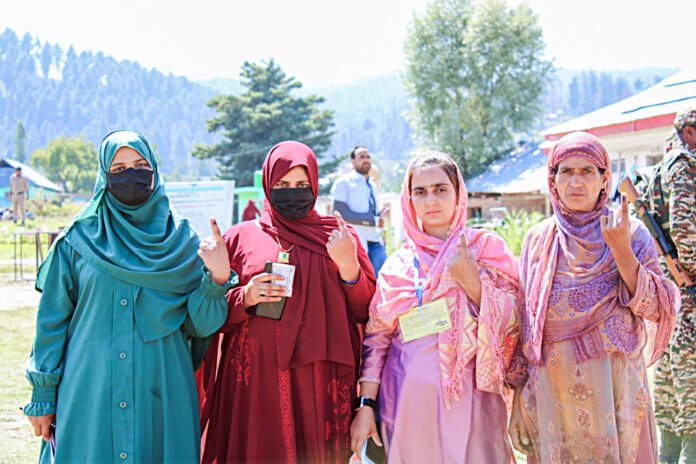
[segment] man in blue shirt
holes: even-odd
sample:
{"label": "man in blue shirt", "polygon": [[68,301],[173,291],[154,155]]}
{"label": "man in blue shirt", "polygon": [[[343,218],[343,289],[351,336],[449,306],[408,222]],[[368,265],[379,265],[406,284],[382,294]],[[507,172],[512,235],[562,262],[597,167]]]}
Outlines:
{"label": "man in blue shirt", "polygon": [[387,211],[378,209],[377,198],[377,189],[369,175],[371,167],[371,158],[367,148],[363,146],[356,146],[351,152],[351,160],[354,170],[338,178],[332,187],[333,209],[341,213],[345,221],[353,226],[367,251],[376,276],[387,258],[381,234],[382,217]]}

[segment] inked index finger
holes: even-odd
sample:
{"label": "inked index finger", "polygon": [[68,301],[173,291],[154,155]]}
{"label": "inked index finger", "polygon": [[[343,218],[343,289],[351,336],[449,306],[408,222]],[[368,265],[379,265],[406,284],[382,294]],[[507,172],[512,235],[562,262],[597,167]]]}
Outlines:
{"label": "inked index finger", "polygon": [[462,230],[460,237],[460,244],[461,248],[466,249],[468,248],[468,244],[465,232],[463,231]]}
{"label": "inked index finger", "polygon": [[223,236],[222,238],[221,232],[215,218],[211,216],[210,221],[211,227],[213,234],[214,239],[217,241],[223,241]]}
{"label": "inked index finger", "polygon": [[621,195],[621,221],[624,222],[628,222],[629,218],[629,208],[627,196],[624,192]]}
{"label": "inked index finger", "polygon": [[347,232],[347,227],[345,222],[341,215],[339,211],[334,211],[334,215],[337,221],[338,225],[339,228],[341,232]]}

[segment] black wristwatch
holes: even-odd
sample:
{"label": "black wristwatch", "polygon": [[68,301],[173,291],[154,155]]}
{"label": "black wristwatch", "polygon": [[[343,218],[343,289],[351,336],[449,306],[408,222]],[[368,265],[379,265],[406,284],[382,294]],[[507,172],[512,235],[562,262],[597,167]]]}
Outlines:
{"label": "black wristwatch", "polygon": [[356,409],[356,411],[365,406],[367,406],[371,408],[376,411],[377,409],[377,401],[374,399],[368,398],[363,396],[359,396],[358,399],[358,406]]}

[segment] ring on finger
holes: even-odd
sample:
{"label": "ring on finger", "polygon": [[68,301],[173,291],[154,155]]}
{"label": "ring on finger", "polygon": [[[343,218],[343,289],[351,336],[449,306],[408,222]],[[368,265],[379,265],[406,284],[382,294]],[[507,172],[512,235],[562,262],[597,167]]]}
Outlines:
{"label": "ring on finger", "polygon": [[260,291],[260,296],[264,297],[266,296],[266,292],[263,290]]}

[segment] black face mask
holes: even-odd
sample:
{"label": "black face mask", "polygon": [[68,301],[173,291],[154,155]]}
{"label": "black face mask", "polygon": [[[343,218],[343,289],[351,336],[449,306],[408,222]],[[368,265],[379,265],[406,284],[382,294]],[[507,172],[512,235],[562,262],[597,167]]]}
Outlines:
{"label": "black face mask", "polygon": [[312,210],[316,199],[310,188],[280,188],[271,190],[271,195],[270,202],[274,210],[287,219],[291,220],[303,218]]}
{"label": "black face mask", "polygon": [[150,170],[146,169],[140,169],[130,168],[119,172],[107,173],[107,189],[121,202],[130,206],[137,206],[143,203],[149,199],[153,191],[151,187],[154,173]]}

